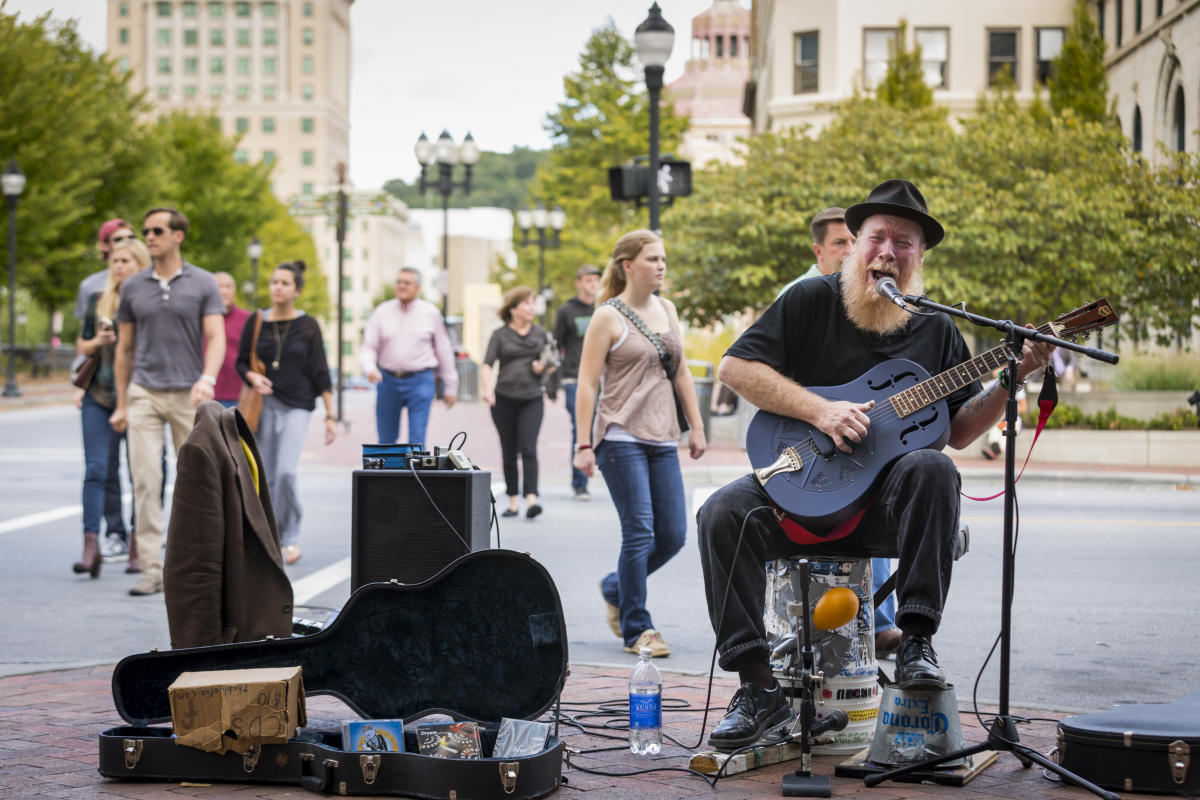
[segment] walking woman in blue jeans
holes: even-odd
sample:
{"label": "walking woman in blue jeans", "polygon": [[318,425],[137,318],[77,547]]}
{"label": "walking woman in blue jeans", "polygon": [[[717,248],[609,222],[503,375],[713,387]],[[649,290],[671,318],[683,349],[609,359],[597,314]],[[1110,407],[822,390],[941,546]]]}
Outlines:
{"label": "walking woman in blue jeans", "polygon": [[99,526],[104,508],[105,485],[110,469],[110,459],[119,453],[111,441],[122,436],[111,428],[109,419],[116,405],[113,365],[115,357],[116,329],[113,322],[118,306],[121,286],[125,280],[150,265],[150,255],[145,245],[136,239],[129,239],[113,245],[109,255],[109,270],[105,288],[89,297],[80,334],[76,343],[77,353],[87,356],[99,355],[100,361],[80,400],[85,463],[85,472],[82,491],[84,548],[81,560],[73,565],[73,572],[98,578],[102,561],[98,543]]}
{"label": "walking woman in blue jeans", "polygon": [[591,431],[580,426],[573,465],[590,477],[599,466],[621,521],[622,542],[617,569],[600,582],[612,631],[623,639],[627,653],[648,646],[655,658],[671,654],[647,608],[647,577],[677,553],[684,543],[687,527],[686,501],[678,458],[678,445],[681,434],[676,415],[675,394],[679,397],[690,425],[688,447],[691,458],[700,459],[707,447],[694,386],[686,364],[675,305],[653,293],[664,285],[667,261],[661,239],[650,230],[629,232],[618,241],[602,278],[596,308],[583,341],[576,400],[576,420],[594,420]]}

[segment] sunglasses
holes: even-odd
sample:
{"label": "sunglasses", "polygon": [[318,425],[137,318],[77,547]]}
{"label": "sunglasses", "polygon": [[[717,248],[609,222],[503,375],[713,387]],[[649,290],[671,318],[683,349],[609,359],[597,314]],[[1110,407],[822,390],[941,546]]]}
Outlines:
{"label": "sunglasses", "polygon": [[123,236],[116,236],[112,237],[108,240],[110,244],[114,245],[129,241],[135,240],[136,236],[131,233]]}
{"label": "sunglasses", "polygon": [[143,228],[142,233],[143,237],[148,237],[152,234],[156,236],[161,236],[173,229],[158,227],[154,227],[152,228]]}

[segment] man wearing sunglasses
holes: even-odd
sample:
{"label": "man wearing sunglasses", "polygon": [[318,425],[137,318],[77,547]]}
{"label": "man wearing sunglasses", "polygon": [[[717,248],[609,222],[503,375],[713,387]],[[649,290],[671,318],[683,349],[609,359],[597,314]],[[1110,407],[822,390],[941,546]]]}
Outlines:
{"label": "man wearing sunglasses", "polygon": [[174,208],[157,207],[146,213],[142,234],[152,257],[152,266],[124,281],[117,318],[119,328],[114,370],[118,404],[109,421],[118,432],[128,429],[128,445],[133,476],[136,517],[136,543],[144,577],[128,591],[133,595],[150,595],[162,591],[162,510],[159,499],[165,477],[159,458],[163,445],[163,423],[169,424],[176,453],[192,429],[196,406],[213,398],[216,379],[225,355],[224,306],[214,275],[184,260],[179,250],[188,230],[188,219]]}

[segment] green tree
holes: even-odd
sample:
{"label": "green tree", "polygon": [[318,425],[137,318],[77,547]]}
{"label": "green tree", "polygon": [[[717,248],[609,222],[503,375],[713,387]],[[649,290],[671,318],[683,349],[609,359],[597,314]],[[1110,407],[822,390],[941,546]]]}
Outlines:
{"label": "green tree", "polygon": [[73,302],[79,279],[99,266],[94,247],[96,232],[103,218],[127,214],[147,201],[155,178],[144,164],[146,137],[136,118],[145,105],[127,91],[127,77],[83,43],[73,22],[53,23],[46,14],[26,23],[0,6],[0,150],[4,163],[13,158],[28,178],[18,209],[18,282],[46,310]]}
{"label": "green tree", "polygon": [[1059,114],[1071,109],[1080,119],[1096,122],[1108,118],[1108,84],[1104,61],[1104,41],[1100,36],[1087,0],[1075,0],[1072,25],[1068,29],[1061,52],[1053,61],[1049,80],[1050,102],[1052,109]]}
{"label": "green tree", "polygon": [[[526,203],[530,184],[538,166],[546,160],[546,152],[523,147],[515,147],[511,153],[483,151],[472,171],[472,187],[469,196],[458,190],[451,195],[449,204],[451,208],[490,207],[514,209]],[[413,208],[441,208],[442,196],[434,189],[421,193],[418,180],[410,184],[401,179],[394,179],[385,183],[384,189]],[[430,179],[436,178],[438,166],[427,168]],[[456,168],[456,173],[461,174],[461,168]]]}
{"label": "green tree", "polygon": [[931,106],[933,102],[932,90],[925,81],[919,43],[911,50],[907,49],[907,38],[908,24],[906,19],[900,18],[898,25],[896,36],[889,46],[889,56],[887,72],[876,91],[876,98],[899,109],[917,109]]}
{"label": "green tree", "polygon": [[[634,49],[610,21],[589,37],[579,58],[579,69],[564,77],[565,98],[547,117],[546,126],[554,142],[545,162],[539,165],[530,192],[531,203],[542,202],[549,208],[561,204],[567,216],[560,249],[546,251],[546,280],[554,289],[557,304],[572,294],[575,270],[585,262],[603,267],[616,240],[625,232],[648,225],[645,213],[611,200],[607,180],[607,170],[648,152],[649,103],[640,72],[634,68]],[[661,105],[660,143],[663,153],[676,152],[688,121],[675,115],[669,100]],[[537,286],[537,256],[532,248],[525,251],[530,257],[522,258],[513,282]],[[665,208],[662,217],[670,258],[674,234],[672,209]]]}

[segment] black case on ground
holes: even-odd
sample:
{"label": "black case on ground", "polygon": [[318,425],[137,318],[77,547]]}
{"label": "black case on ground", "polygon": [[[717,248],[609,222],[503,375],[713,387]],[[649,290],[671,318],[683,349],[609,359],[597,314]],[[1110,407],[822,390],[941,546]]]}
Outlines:
{"label": "black case on ground", "polygon": [[340,731],[305,730],[287,743],[253,749],[248,755],[210,753],[175,745],[169,728],[147,726],[171,720],[167,687],[184,671],[301,666],[306,695],[334,694],[364,718],[416,718],[435,712],[479,722],[483,751],[490,754],[501,718],[536,719],[553,705],[561,693],[567,670],[567,641],[561,603],[552,579],[543,567],[527,555],[503,549],[467,553],[421,584],[372,583],[355,590],[333,624],[310,636],[132,655],[122,660],[113,672],[113,696],[117,711],[130,724],[105,731],[100,737],[100,771],[106,778],[290,783],[333,794],[386,794],[430,798],[536,798],[556,790],[561,778],[562,744],[552,736],[542,754],[516,759],[447,760],[418,755],[414,737],[406,734],[406,752],[374,754],[342,751]]}
{"label": "black case on ground", "polygon": [[1138,704],[1115,707],[1107,711],[1064,718],[1058,724],[1057,760],[1062,766],[1083,778],[1106,788],[1134,792],[1194,794],[1200,790],[1200,691],[1174,702],[1162,704]]}

